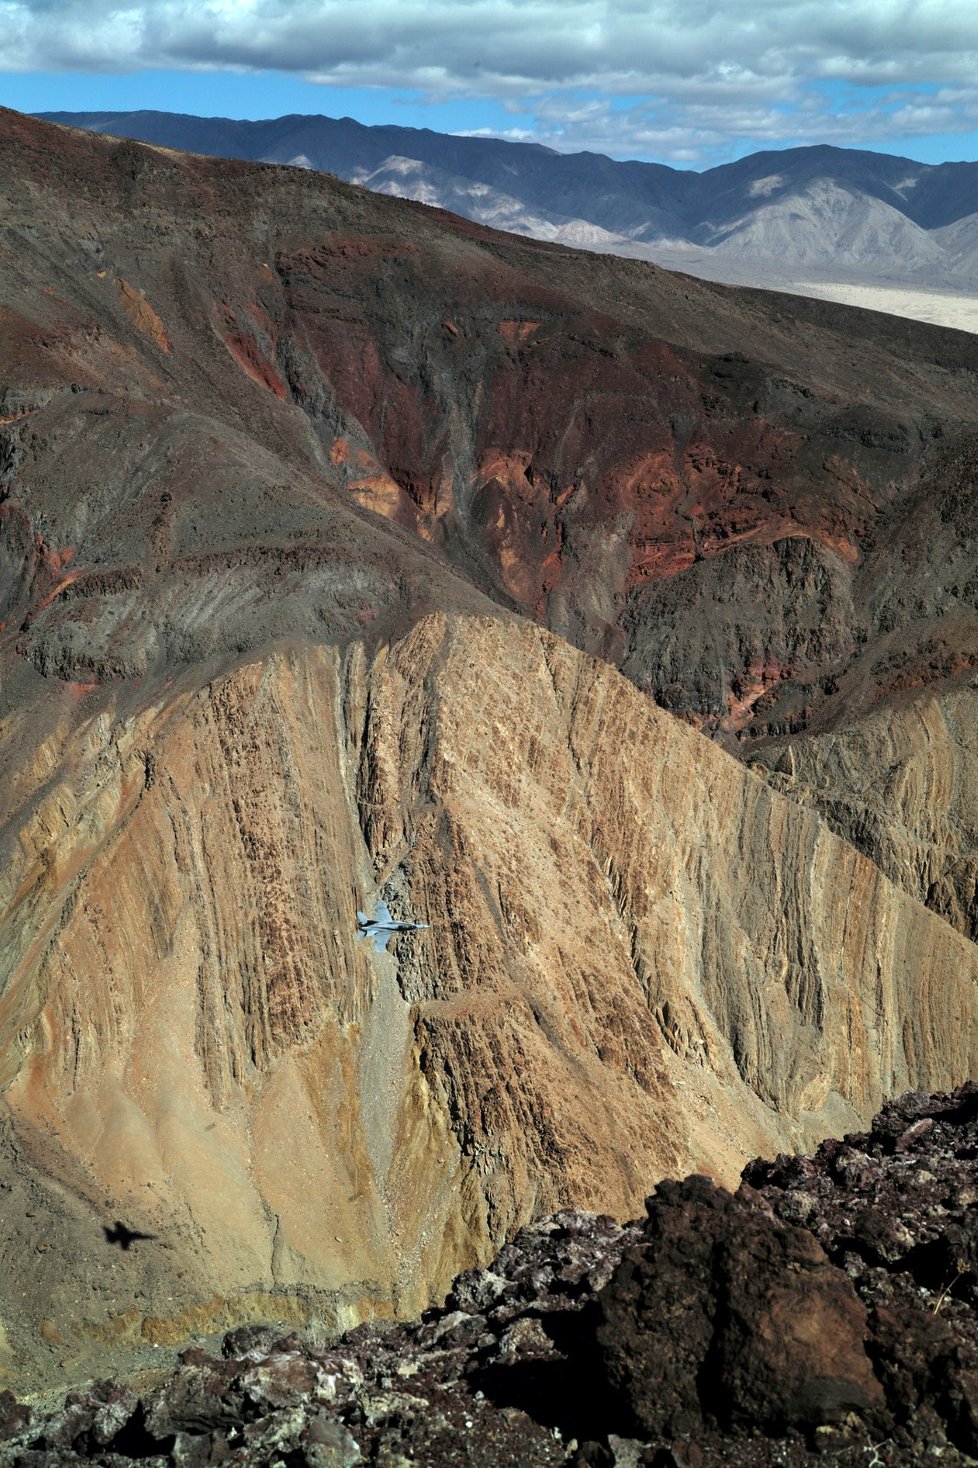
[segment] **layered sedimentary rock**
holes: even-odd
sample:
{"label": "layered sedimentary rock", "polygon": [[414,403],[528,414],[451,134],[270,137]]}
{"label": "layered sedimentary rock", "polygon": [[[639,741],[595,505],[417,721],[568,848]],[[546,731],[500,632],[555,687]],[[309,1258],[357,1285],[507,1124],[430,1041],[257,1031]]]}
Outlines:
{"label": "layered sedimentary rock", "polygon": [[[487,1256],[513,1227],[569,1201],[625,1215],[661,1175],[706,1169],[729,1181],[746,1156],[803,1142],[871,1113],[885,1093],[960,1079],[976,1065],[976,949],[899,889],[816,818],[645,700],[621,675],[524,623],[437,615],[374,657],[298,644],[243,663],[202,686],[191,679],[125,707],[106,689],[54,722],[25,781],[35,793],[5,826],[3,1051],[6,1197],[14,1228],[4,1247],[8,1372],[48,1350],[69,1367],[90,1363],[92,1341],[167,1340],[241,1316],[322,1317],[330,1324],[422,1305],[464,1263]],[[379,895],[432,924],[379,956],[356,942],[354,911]],[[115,1218],[154,1237],[124,1253],[102,1234]]]}
{"label": "layered sedimentary rock", "polygon": [[[26,651],[41,669],[67,676],[87,659],[65,622],[84,620],[110,641],[149,614],[164,622],[163,645],[104,654],[107,670],[198,656],[203,639],[154,599],[154,574],[212,578],[234,552],[265,581],[273,538],[305,572],[321,552],[322,517],[374,512],[439,549],[469,585],[615,663],[660,702],[718,735],[790,733],[816,720],[835,688],[857,683],[864,696],[970,676],[977,656],[971,503],[978,352],[974,338],[815,303],[722,288],[643,265],[509,238],[455,218],[302,172],[200,158],[41,124],[4,111],[0,131],[6,195],[0,243],[6,393],[0,411],[0,485],[20,545],[41,544],[49,576],[32,610]],[[348,635],[350,621],[377,615],[371,577],[338,607],[332,587],[322,590],[323,635]],[[236,616],[229,643],[257,647],[271,625],[224,605],[209,627]],[[361,515],[338,540],[359,540],[370,516]],[[58,492],[70,464],[76,487],[67,499]],[[243,493],[239,470],[254,467],[254,482]]]}
{"label": "layered sedimentary rock", "polygon": [[[656,1178],[698,1167],[730,1180],[743,1158],[839,1131],[906,1086],[956,1083],[975,1068],[975,953],[959,887],[954,930],[828,826],[780,773],[755,774],[653,703],[776,765],[784,736],[818,736],[921,688],[967,685],[974,602],[966,522],[974,412],[974,341],[925,331],[910,355],[899,326],[819,308],[789,321],[780,302],[523,242],[295,171],[219,163],[47,128],[4,112],[0,449],[0,1071],[5,1219],[0,1290],[6,1373],[84,1372],[107,1343],[120,1351],[253,1317],[340,1322],[417,1308],[520,1223],[565,1203],[631,1213]],[[378,899],[431,925],[380,956],[356,941],[355,912]]]}
{"label": "layered sedimentary rock", "polygon": [[839,833],[867,854],[892,880],[940,914],[971,939],[978,937],[978,727],[975,690],[964,689],[942,694],[907,695],[834,730],[769,743],[751,752],[751,760],[757,770],[769,770],[772,784],[793,799],[813,805]]}

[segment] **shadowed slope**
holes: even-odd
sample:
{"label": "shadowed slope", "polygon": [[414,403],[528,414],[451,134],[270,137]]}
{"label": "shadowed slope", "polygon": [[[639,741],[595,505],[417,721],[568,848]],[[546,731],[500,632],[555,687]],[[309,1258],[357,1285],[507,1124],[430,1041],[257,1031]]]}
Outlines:
{"label": "shadowed slope", "polygon": [[[897,327],[825,307],[789,319],[781,301],[525,243],[304,173],[208,161],[43,126],[0,113],[0,151],[8,197],[0,228],[4,388],[0,411],[0,955],[0,1048],[7,1219],[0,1303],[12,1372],[85,1371],[106,1341],[121,1349],[252,1316],[340,1321],[417,1306],[523,1219],[569,1200],[627,1213],[662,1173],[705,1167],[728,1177],[744,1157],[843,1127],[907,1084],[951,1084],[975,1066],[975,948],[893,885],[819,820],[661,711],[616,672],[513,614],[523,610],[626,665],[637,682],[718,733],[770,733],[751,683],[726,698],[757,638],[786,638],[799,667],[774,680],[800,726],[829,718],[836,661],[858,670],[870,644],[846,623],[858,599],[880,609],[877,635],[942,620],[949,558],[923,554],[912,598],[894,594],[902,512],[941,483],[965,514],[967,480],[940,479],[938,454],[965,456],[975,408],[971,339],[924,332],[911,359]],[[378,897],[432,925],[376,956],[356,943],[355,911]],[[901,678],[959,680],[967,661],[940,665],[907,634]],[[106,1219],[157,1238],[107,1248]],[[877,554],[882,591],[855,589]],[[889,686],[864,677],[866,707]],[[682,588],[706,589],[692,616]]]}
{"label": "shadowed slope", "polygon": [[[515,1225],[564,1203],[628,1214],[660,1175],[707,1169],[730,1181],[747,1155],[790,1148],[869,1116],[886,1093],[965,1077],[975,1066],[977,951],[818,822],[645,700],[614,671],[526,624],[435,616],[373,660],[309,647],[252,660],[203,687],[188,681],[126,713],[106,694],[79,724],[69,710],[26,772],[41,793],[6,832],[2,929],[7,979],[2,1005],[7,1240],[0,1311],[19,1369],[87,1371],[98,1340],[120,1350],[255,1316],[347,1323],[368,1313],[418,1309],[463,1263],[485,1258]],[[356,943],[355,909],[375,893],[432,925],[376,956]],[[158,1239],[108,1252],[103,1220],[115,1216]],[[31,1271],[29,1306],[17,1284]]]}
{"label": "shadowed slope", "polygon": [[[7,198],[0,234],[5,392],[0,411],[0,619],[17,650],[4,695],[16,701],[28,668],[80,684],[242,652],[274,637],[388,636],[434,605],[477,611],[480,591],[619,665],[651,698],[732,747],[830,729],[912,693],[970,687],[978,661],[973,497],[978,350],[974,338],[814,302],[720,288],[638,264],[510,239],[457,219],[302,172],[182,155],[50,126],[2,112],[0,138]],[[858,819],[839,827],[868,851]]]}

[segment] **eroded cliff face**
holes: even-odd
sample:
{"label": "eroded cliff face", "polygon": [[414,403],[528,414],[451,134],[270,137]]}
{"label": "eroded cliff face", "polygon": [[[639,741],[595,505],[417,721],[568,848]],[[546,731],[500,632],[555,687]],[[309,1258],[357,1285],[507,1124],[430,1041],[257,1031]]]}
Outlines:
{"label": "eroded cliff face", "polygon": [[[524,242],[294,170],[258,169],[79,135],[0,112],[5,204],[0,229],[0,1070],[5,1237],[0,1243],[0,1361],[10,1377],[75,1371],[243,1319],[320,1320],[323,1328],[422,1305],[521,1222],[564,1203],[632,1214],[656,1178],[702,1168],[730,1182],[742,1161],[864,1122],[885,1094],[963,1080],[975,1067],[971,763],[965,696],[978,660],[973,521],[975,339],[924,332],[910,352],[903,326],[810,304],[796,320],[780,301]],[[379,898],[431,924],[378,956],[355,940],[355,911]],[[925,690],[945,699],[923,735],[886,717]],[[716,737],[717,746],[655,707],[657,701]],[[149,1236],[124,1249],[116,1221]],[[717,745],[765,762],[755,775]]]}
{"label": "eroded cliff face", "polygon": [[[513,1226],[567,1202],[627,1215],[660,1176],[704,1169],[730,1182],[747,1156],[796,1145],[869,1116],[885,1093],[961,1080],[975,1066],[977,951],[800,806],[645,700],[624,678],[548,634],[513,620],[436,615],[375,656],[299,643],[142,697],[98,690],[54,713],[4,811],[3,1178],[12,1230],[5,1242],[2,1299],[7,1373],[90,1370],[94,1351],[178,1339],[241,1318],[323,1319],[327,1327],[374,1313],[418,1309],[465,1263],[485,1258]],[[356,940],[355,910],[378,896],[432,924],[379,956]],[[122,1252],[102,1232],[116,1217],[155,1237]],[[22,732],[6,722],[8,754]]]}
{"label": "eroded cliff face", "polygon": [[975,689],[967,688],[940,694],[909,695],[826,733],[770,742],[752,751],[751,761],[758,770],[769,771],[772,785],[790,798],[818,809],[830,826],[873,860],[892,879],[974,941],[978,936],[978,726]]}

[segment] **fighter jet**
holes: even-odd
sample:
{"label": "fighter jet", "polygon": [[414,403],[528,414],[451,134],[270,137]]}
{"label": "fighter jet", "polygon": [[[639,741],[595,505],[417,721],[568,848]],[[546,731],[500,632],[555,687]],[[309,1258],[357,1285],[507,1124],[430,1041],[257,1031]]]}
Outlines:
{"label": "fighter jet", "polygon": [[392,936],[401,932],[427,929],[429,925],[411,921],[401,921],[393,918],[385,902],[381,900],[378,904],[375,916],[371,919],[362,911],[357,911],[357,917],[359,930],[356,936],[358,941],[364,937],[373,937],[375,952],[384,952]]}

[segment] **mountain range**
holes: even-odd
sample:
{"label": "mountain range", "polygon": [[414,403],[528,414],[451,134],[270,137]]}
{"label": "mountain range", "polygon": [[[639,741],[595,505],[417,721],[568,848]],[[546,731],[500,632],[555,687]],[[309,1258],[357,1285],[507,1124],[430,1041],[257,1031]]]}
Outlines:
{"label": "mountain range", "polygon": [[[0,112],[0,1181],[0,1372],[13,1385],[49,1386],[247,1321],[272,1319],[329,1334],[368,1318],[417,1312],[534,1217],[573,1205],[629,1218],[660,1178],[698,1171],[732,1184],[747,1158],[795,1149],[866,1123],[887,1095],[959,1084],[978,1069],[978,531],[978,343],[973,336],[817,301],[722,286],[631,260],[518,237],[306,169],[210,158]],[[356,934],[381,899],[396,917],[428,923],[378,954]]]}
{"label": "mountain range", "polygon": [[128,113],[49,113],[51,120],[205,154],[285,164],[329,172],[373,190],[442,207],[492,227],[579,247],[651,259],[710,278],[776,286],[804,281],[900,282],[941,289],[972,290],[978,280],[978,163],[925,164],[885,154],[823,146],[761,152],[701,173],[638,161],[620,162],[592,153],[562,154],[540,145],[390,126],[364,126],[352,120],[300,115],[253,123],[149,111]]}

